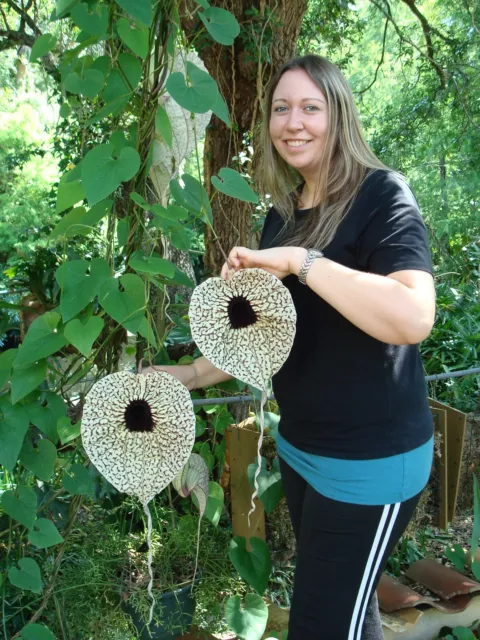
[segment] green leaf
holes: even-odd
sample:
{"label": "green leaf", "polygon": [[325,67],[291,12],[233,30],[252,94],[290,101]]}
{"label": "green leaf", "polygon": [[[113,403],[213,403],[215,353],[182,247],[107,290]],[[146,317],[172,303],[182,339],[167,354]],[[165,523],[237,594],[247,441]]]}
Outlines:
{"label": "green leaf", "polygon": [[15,349],[9,349],[0,354],[0,390],[4,386],[8,379],[9,379],[12,368],[13,361],[15,360],[18,351],[15,347]]}
{"label": "green leaf", "polygon": [[[86,196],[80,179],[80,168],[76,168],[63,174],[60,180],[58,188],[55,213],[59,214],[75,204],[84,200]],[[50,235],[51,238],[55,233],[59,225],[61,225],[64,219],[62,219],[59,224]],[[72,180],[72,174],[76,176],[75,180]]]}
{"label": "green leaf", "polygon": [[[99,293],[99,301],[104,310],[117,322],[133,333],[137,332],[144,316],[144,310],[146,305],[145,292],[145,286],[140,277],[134,274],[125,274],[118,279],[112,278],[105,281],[102,286]],[[119,284],[123,287],[123,291],[119,291]]]}
{"label": "green leaf", "polygon": [[56,18],[62,18],[76,5],[79,0],[56,0],[56,4],[55,8]]}
{"label": "green leaf", "polygon": [[258,197],[245,180],[237,171],[229,168],[222,168],[219,172],[219,177],[212,176],[211,181],[217,190],[225,194],[243,201],[254,203],[258,202]]}
{"label": "green leaf", "polygon": [[95,97],[102,89],[105,81],[105,77],[99,70],[87,68],[89,69],[82,69],[80,73],[73,71],[66,76],[63,84],[66,91],[75,94],[80,94],[91,99]]}
{"label": "green leaf", "polygon": [[136,18],[146,26],[149,27],[152,20],[152,9],[151,0],[116,0],[117,4],[134,18]]}
{"label": "green leaf", "polygon": [[35,40],[31,50],[30,58],[30,62],[34,62],[48,53],[53,50],[57,42],[57,37],[50,33],[46,33]]}
{"label": "green leaf", "polygon": [[[95,258],[90,262],[83,260],[74,260],[66,262],[57,269],[55,277],[62,291],[60,302],[60,308],[63,320],[66,323],[86,307],[94,298],[98,293],[102,284],[110,277],[110,268],[107,262],[102,258]],[[91,272],[87,275],[88,269]]]}
{"label": "green leaf", "polygon": [[23,466],[30,471],[41,480],[47,482],[51,479],[54,471],[57,451],[55,446],[49,439],[40,439],[35,449],[31,442],[25,442],[20,453],[19,459]]}
{"label": "green leaf", "polygon": [[231,127],[231,122],[229,116],[228,108],[224,99],[218,90],[216,100],[212,108],[212,112],[229,127]]}
{"label": "green leaf", "polygon": [[72,111],[72,107],[66,102],[65,102],[60,106],[59,115],[62,118],[66,118],[70,115]]}
{"label": "green leaf", "polygon": [[195,215],[200,216],[206,221],[213,223],[213,215],[207,193],[202,184],[195,178],[188,174],[183,174],[181,179],[184,184],[183,188],[178,180],[171,180],[169,184],[172,196],[178,204],[182,206]]}
{"label": "green leaf", "polygon": [[480,580],[480,562],[478,561],[474,561],[471,566],[472,572],[477,580]]}
{"label": "green leaf", "polygon": [[141,251],[135,251],[132,255],[129,261],[129,266],[138,272],[164,276],[169,278],[173,278],[175,271],[174,264],[158,255],[154,254],[147,256]]}
{"label": "green leaf", "polygon": [[452,629],[452,631],[455,636],[458,640],[476,640],[476,637],[470,629],[463,627],[457,626]]}
{"label": "green leaf", "polygon": [[[280,416],[272,412],[264,412],[264,427],[268,436],[276,440],[280,418]],[[260,416],[256,414],[255,419],[255,423],[258,428],[260,428]]]}
{"label": "green leaf", "polygon": [[67,411],[67,407],[63,399],[60,395],[49,392],[45,394],[44,402],[47,406],[43,406],[38,402],[28,405],[26,408],[30,422],[34,425],[55,444],[58,440],[58,435],[56,427],[58,420],[62,417],[66,416]]}
{"label": "green leaf", "polygon": [[112,115],[114,116],[119,114],[127,103],[129,99],[129,96],[123,96],[118,98],[107,104],[103,107],[91,118],[87,121],[86,126],[90,126],[99,122],[103,119],[107,117]]}
{"label": "green leaf", "polygon": [[180,206],[171,204],[166,208],[159,204],[149,205],[149,209],[157,216],[166,220],[173,222],[177,222],[188,218],[188,213],[186,209]]}
{"label": "green leaf", "polygon": [[243,608],[240,596],[233,596],[228,599],[225,608],[225,617],[230,629],[242,640],[259,640],[262,636],[266,628],[268,617],[268,607],[259,595],[247,593],[245,597],[245,605]]}
{"label": "green leaf", "polygon": [[55,640],[55,637],[52,633],[46,626],[39,624],[33,623],[35,624],[30,624],[23,628],[19,637],[23,640]]}
{"label": "green leaf", "polygon": [[86,468],[79,464],[73,464],[68,471],[66,471],[63,481],[63,486],[68,493],[76,495],[92,495],[94,491],[92,480]]}
{"label": "green leaf", "polygon": [[71,441],[75,439],[80,435],[81,429],[81,421],[76,422],[78,423],[72,424],[70,417],[64,416],[59,419],[56,426],[57,432],[60,439],[61,444],[64,445]]}
{"label": "green leaf", "polygon": [[450,560],[457,570],[462,571],[465,565],[467,557],[462,547],[458,544],[454,544],[451,548],[449,547],[445,548],[444,552],[446,557]]}
{"label": "green leaf", "polygon": [[224,501],[224,493],[222,487],[217,483],[210,480],[209,485],[208,498],[205,513],[205,517],[215,526],[217,526],[223,511]]}
{"label": "green leaf", "polygon": [[11,583],[15,586],[21,589],[31,591],[35,593],[40,593],[42,589],[42,586],[40,569],[36,561],[31,558],[23,558],[18,561],[19,570],[15,567],[11,567],[8,572],[8,576]]}
{"label": "green leaf", "polygon": [[78,349],[85,357],[89,357],[92,349],[93,344],[100,334],[104,326],[104,322],[103,319],[97,316],[92,316],[85,323],[78,319],[71,320],[65,327],[65,336],[72,345]]}
{"label": "green leaf", "polygon": [[6,470],[12,473],[22,447],[24,438],[29,426],[29,422],[27,412],[23,406],[14,406],[9,403],[7,399],[3,396],[0,406],[0,411],[3,416],[0,420],[0,464],[4,466]]}
{"label": "green leaf", "polygon": [[[278,504],[282,498],[284,494],[279,465],[279,459],[275,458],[272,465],[272,471],[268,471],[266,467],[266,461],[262,456],[262,466],[257,480],[258,486],[258,496],[268,516]],[[251,485],[254,486],[254,477],[257,467],[257,463],[253,463],[248,466],[248,477]]]}
{"label": "green leaf", "polygon": [[60,543],[64,541],[55,525],[50,519],[43,518],[35,520],[32,528],[29,530],[28,539],[32,544],[41,549],[45,549]]}
{"label": "green leaf", "polygon": [[158,133],[162,136],[166,143],[171,149],[172,145],[172,127],[166,111],[163,106],[159,105],[156,112],[155,119],[155,128]]}
{"label": "green leaf", "polygon": [[251,537],[249,540],[251,547],[251,551],[247,551],[245,538],[241,536],[236,536],[231,542],[229,548],[229,557],[241,577],[261,596],[267,587],[270,575],[271,567],[271,561],[269,549],[264,541],[259,538]]}
{"label": "green leaf", "polygon": [[223,435],[227,427],[235,422],[235,420],[231,414],[227,411],[224,406],[214,417],[213,421],[213,425],[216,433]]}
{"label": "green leaf", "polygon": [[78,235],[88,235],[105,216],[112,209],[113,200],[103,200],[87,211],[82,207],[75,208],[64,216],[50,234],[50,239],[56,239],[63,236],[68,238]]}
{"label": "green leaf", "polygon": [[104,4],[93,4],[93,12],[89,12],[89,4],[81,2],[74,7],[70,14],[73,21],[77,26],[91,36],[102,36],[106,34],[108,30],[108,21],[109,15],[108,6]]}
{"label": "green leaf", "polygon": [[117,228],[116,232],[117,238],[117,243],[119,247],[123,247],[127,244],[131,226],[131,216],[126,217],[121,219],[117,221]]}
{"label": "green leaf", "polygon": [[148,345],[153,347],[154,349],[158,348],[153,328],[144,315],[139,326],[138,331],[139,334],[146,339]]}
{"label": "green leaf", "polygon": [[61,316],[57,313],[52,311],[46,313],[35,319],[29,328],[24,340],[18,351],[18,354],[15,360],[15,368],[32,363],[53,354],[58,351],[66,345],[67,341],[63,334],[63,328],[57,329]]}
{"label": "green leaf", "polygon": [[472,562],[474,559],[475,555],[478,545],[480,534],[480,494],[478,478],[474,472],[473,477],[474,498],[473,513],[474,516],[473,521],[472,535],[470,545],[470,551]]}
{"label": "green leaf", "polygon": [[216,42],[227,46],[231,45],[240,32],[240,27],[234,15],[225,9],[214,7],[210,7],[198,13],[199,18],[201,19],[209,33]]}
{"label": "green leaf", "polygon": [[118,68],[112,69],[107,79],[105,88],[102,94],[104,101],[108,103],[121,99],[125,105],[137,87],[140,81],[142,73],[142,66],[139,60],[135,57],[127,53],[123,53],[118,56],[117,63]]}
{"label": "green leaf", "polygon": [[209,471],[203,458],[196,453],[192,453],[187,462],[173,480],[172,483],[177,492],[183,497],[188,497],[192,492],[196,498],[196,502],[200,512],[200,517],[204,516],[209,490]]}
{"label": "green leaf", "polygon": [[114,146],[110,144],[104,144],[96,147],[89,152],[82,161],[82,182],[89,202],[91,206],[102,200],[112,193],[119,185],[135,176],[140,166],[140,157],[136,150],[130,147],[124,147],[116,157],[114,153]]}
{"label": "green leaf", "polygon": [[145,59],[148,53],[149,47],[149,29],[139,29],[132,27],[129,21],[124,18],[120,18],[116,23],[116,27],[118,35],[125,45],[141,58]]}
{"label": "green leaf", "polygon": [[171,278],[164,278],[163,281],[166,284],[170,286],[181,286],[194,287],[195,283],[183,272],[175,266],[175,275]]}
{"label": "green leaf", "polygon": [[46,359],[20,368],[15,367],[11,376],[11,394],[12,404],[14,404],[26,396],[40,385],[45,380],[47,371],[47,362]]}
{"label": "green leaf", "polygon": [[4,492],[0,498],[1,505],[5,512],[11,517],[27,528],[31,528],[36,517],[37,503],[37,498],[33,489],[26,486],[18,486],[16,490],[8,490]]}
{"label": "green leaf", "polygon": [[169,75],[166,85],[166,89],[171,96],[179,105],[188,110],[197,113],[204,113],[210,110],[217,100],[218,87],[214,79],[207,73],[197,67],[192,63],[187,60],[186,67],[187,81],[183,74],[179,72],[175,72]]}

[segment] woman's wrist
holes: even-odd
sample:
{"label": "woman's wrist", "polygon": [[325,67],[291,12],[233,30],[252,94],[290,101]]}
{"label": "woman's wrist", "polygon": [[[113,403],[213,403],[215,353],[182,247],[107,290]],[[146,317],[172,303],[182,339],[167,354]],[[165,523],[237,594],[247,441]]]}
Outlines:
{"label": "woman's wrist", "polygon": [[303,247],[291,247],[291,256],[289,262],[289,269],[292,274],[298,276],[302,265],[307,255],[307,250]]}

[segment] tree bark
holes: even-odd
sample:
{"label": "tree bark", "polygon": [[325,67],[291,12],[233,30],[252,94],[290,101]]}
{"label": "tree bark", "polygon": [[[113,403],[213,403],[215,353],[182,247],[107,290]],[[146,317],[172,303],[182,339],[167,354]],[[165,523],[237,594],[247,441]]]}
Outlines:
{"label": "tree bark", "polygon": [[[210,180],[223,167],[237,167],[232,159],[238,156],[243,147],[243,138],[246,133],[253,139],[262,114],[261,107],[265,88],[274,71],[283,63],[294,55],[303,17],[309,0],[231,0],[227,2],[218,1],[210,4],[227,9],[234,14],[241,27],[241,33],[230,47],[219,45],[210,39],[201,43],[198,52],[211,76],[216,80],[229,109],[232,126],[231,130],[214,115],[207,130],[204,151],[204,175],[205,187],[210,197],[215,193]],[[220,243],[214,241],[215,236],[208,227],[205,236],[206,250],[204,264],[206,272],[215,275],[219,274],[224,258],[219,243],[227,255],[234,245],[248,245],[250,238],[250,223],[253,205],[217,193],[212,203],[214,231]],[[193,39],[202,23],[185,15],[182,20],[182,26],[189,39]],[[252,9],[257,11],[257,15],[252,15]]]}

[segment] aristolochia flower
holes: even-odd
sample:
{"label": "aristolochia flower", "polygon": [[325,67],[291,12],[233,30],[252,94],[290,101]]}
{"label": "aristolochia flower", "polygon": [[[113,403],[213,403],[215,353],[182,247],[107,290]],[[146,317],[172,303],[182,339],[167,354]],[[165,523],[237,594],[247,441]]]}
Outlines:
{"label": "aristolochia flower", "polygon": [[290,293],[280,280],[265,270],[256,268],[237,271],[228,281],[218,277],[208,279],[195,289],[192,296],[189,313],[192,336],[204,356],[218,368],[233,376],[262,390],[266,389],[268,381],[283,365],[289,354],[294,340],[296,325],[296,313]]}
{"label": "aristolochia flower", "polygon": [[81,427],[83,444],[94,465],[119,491],[138,496],[144,505],[169,484],[188,460],[195,440],[195,416],[189,392],[181,382],[166,372],[156,372],[145,375],[138,375],[128,372],[118,372],[105,377],[94,385],[86,397]]}

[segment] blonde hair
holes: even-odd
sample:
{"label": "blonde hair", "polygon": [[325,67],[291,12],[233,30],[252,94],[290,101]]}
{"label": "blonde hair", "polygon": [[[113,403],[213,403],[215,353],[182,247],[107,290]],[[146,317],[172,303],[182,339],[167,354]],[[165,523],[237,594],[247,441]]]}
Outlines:
{"label": "blonde hair", "polygon": [[328,109],[328,131],[314,196],[314,206],[306,221],[296,233],[288,238],[288,243],[297,246],[322,249],[330,243],[347,212],[366,174],[368,169],[388,169],[377,158],[364,139],[358,114],[352,93],[345,78],[339,69],[325,58],[314,55],[305,55],[291,60],[283,65],[275,75],[266,92],[261,138],[262,154],[260,176],[260,187],[264,194],[270,194],[271,202],[285,221],[285,228],[294,225],[294,210],[297,203],[297,189],[302,180],[301,175],[289,166],[278,153],[271,140],[269,129],[273,94],[280,79],[285,72],[295,69],[303,69],[324,94]]}

